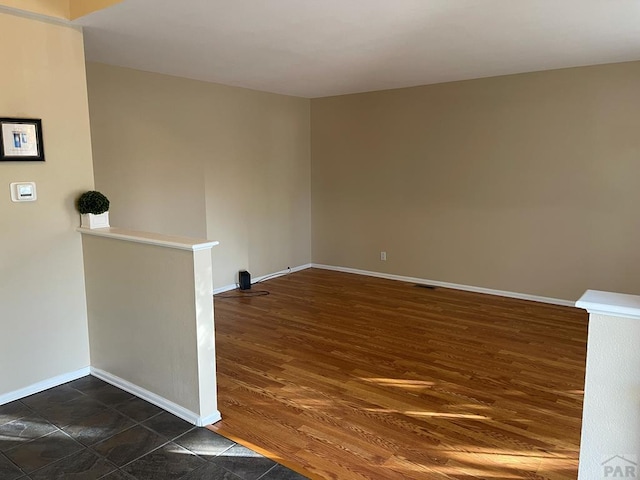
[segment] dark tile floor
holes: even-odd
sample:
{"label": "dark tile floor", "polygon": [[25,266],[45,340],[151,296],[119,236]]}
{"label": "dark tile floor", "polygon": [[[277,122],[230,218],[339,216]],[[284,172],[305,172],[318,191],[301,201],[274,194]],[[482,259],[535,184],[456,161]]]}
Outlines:
{"label": "dark tile floor", "polygon": [[238,480],[300,480],[306,478],[265,457],[204,428],[198,428],[151,404],[94,377],[87,376],[61,386],[0,406],[0,480],[101,479],[109,480],[162,479],[200,480],[211,479]]}

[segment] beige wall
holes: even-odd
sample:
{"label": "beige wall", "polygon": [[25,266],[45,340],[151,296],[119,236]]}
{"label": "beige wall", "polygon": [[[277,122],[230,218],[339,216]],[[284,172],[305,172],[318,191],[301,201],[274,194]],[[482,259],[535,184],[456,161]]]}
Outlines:
{"label": "beige wall", "polygon": [[[3,63],[0,79],[0,116],[42,118],[46,162],[0,162],[0,311],[0,395],[20,389],[43,380],[89,366],[89,359],[82,257],[80,235],[74,230],[79,224],[79,216],[74,207],[74,199],[78,193],[93,186],[91,151],[82,37],[82,33],[75,29],[12,15],[0,13],[0,30],[5,38],[19,39],[19,42],[0,42],[0,53]],[[16,181],[36,181],[38,200],[32,203],[11,203],[9,184]]]}
{"label": "beige wall", "polygon": [[70,9],[69,0],[0,0],[0,7],[5,6],[14,9],[60,19],[69,19]]}
{"label": "beige wall", "polygon": [[96,186],[112,200],[111,221],[113,226],[219,240],[222,244],[213,251],[215,288],[237,282],[237,270],[247,268],[255,277],[310,262],[310,207],[309,100],[277,95],[99,64],[89,63],[87,69]]}
{"label": "beige wall", "polygon": [[113,5],[120,3],[123,0],[69,0],[69,16],[72,20],[89,14],[95,11],[107,8]]}
{"label": "beige wall", "polygon": [[33,13],[49,17],[67,20],[72,20],[88,14],[98,10],[103,9],[121,2],[123,0],[0,0],[0,8],[5,7],[25,12]]}
{"label": "beige wall", "polygon": [[205,162],[206,181],[207,237],[221,242],[214,250],[214,281],[216,288],[237,282],[237,270],[246,268],[255,277],[310,263],[311,256],[309,100],[215,85],[217,92],[212,109],[220,111],[211,125],[213,149],[210,161]]}
{"label": "beige wall", "polygon": [[217,409],[212,289],[211,254],[209,250],[191,251],[85,234],[83,240],[91,357],[91,366],[142,388],[187,410],[191,421],[199,417],[219,416]]}
{"label": "beige wall", "polygon": [[[633,293],[640,290],[640,224],[637,220],[637,209],[640,204],[640,134],[640,62],[527,74],[311,100],[313,262],[571,300],[578,298],[587,288]],[[379,260],[382,250],[389,254],[386,263]]]}

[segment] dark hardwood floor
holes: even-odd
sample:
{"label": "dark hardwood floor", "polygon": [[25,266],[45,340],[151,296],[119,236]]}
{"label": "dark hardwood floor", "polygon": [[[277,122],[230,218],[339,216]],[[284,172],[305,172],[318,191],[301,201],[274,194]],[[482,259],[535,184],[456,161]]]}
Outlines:
{"label": "dark hardwood floor", "polygon": [[577,472],[586,354],[587,315],[583,310],[439,288],[425,289],[407,283],[314,269],[310,269],[255,285],[251,291],[268,290],[271,295],[250,297],[233,291],[215,298],[219,399],[223,420],[211,428],[313,478],[342,479],[532,479],[575,480]]}

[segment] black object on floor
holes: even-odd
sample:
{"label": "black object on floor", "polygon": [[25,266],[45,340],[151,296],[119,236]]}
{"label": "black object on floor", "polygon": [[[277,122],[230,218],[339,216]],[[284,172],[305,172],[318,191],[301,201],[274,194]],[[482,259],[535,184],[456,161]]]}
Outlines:
{"label": "black object on floor", "polygon": [[249,272],[245,270],[241,270],[240,272],[239,270],[239,289],[242,290],[246,290],[251,289],[251,276]]}
{"label": "black object on floor", "polygon": [[43,480],[73,478],[114,480],[160,480],[164,479],[185,480],[223,479],[228,480],[303,480],[305,477],[263,456],[205,428],[199,428],[153,405],[92,376],[87,376],[74,381],[4,405],[0,406],[0,480]]}

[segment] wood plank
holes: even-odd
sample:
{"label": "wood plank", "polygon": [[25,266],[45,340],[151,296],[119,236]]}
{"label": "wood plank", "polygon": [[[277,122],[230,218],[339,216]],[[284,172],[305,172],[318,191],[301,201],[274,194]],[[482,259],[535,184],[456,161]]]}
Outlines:
{"label": "wood plank", "polygon": [[310,269],[261,283],[260,288],[271,292],[265,296],[224,294],[215,298],[218,369],[219,406],[223,420],[210,428],[243,443],[312,478],[351,480],[376,479],[478,479],[519,478],[557,480],[575,480],[577,472],[586,355],[587,313],[577,309],[440,288],[426,290],[407,283],[314,269]]}

